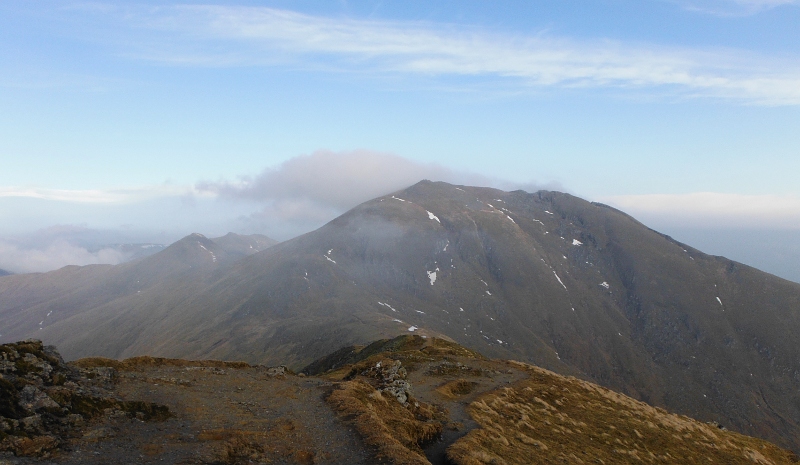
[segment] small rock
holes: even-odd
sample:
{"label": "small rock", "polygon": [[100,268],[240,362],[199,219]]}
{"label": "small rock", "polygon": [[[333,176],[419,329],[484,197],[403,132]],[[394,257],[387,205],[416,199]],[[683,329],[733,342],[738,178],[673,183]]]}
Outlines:
{"label": "small rock", "polygon": [[286,367],[284,366],[279,366],[275,367],[268,367],[267,370],[266,374],[271,377],[281,377],[285,376],[286,372]]}
{"label": "small rock", "polygon": [[31,434],[35,434],[40,432],[42,425],[41,415],[37,415],[39,414],[23,418],[19,422],[21,429],[27,433]]}
{"label": "small rock", "polygon": [[27,411],[32,412],[47,408],[60,408],[59,404],[57,403],[46,394],[36,387],[31,385],[27,385],[20,391],[18,404]]}
{"label": "small rock", "polygon": [[84,417],[78,414],[69,414],[65,419],[66,423],[71,426],[75,427],[79,427],[84,425],[85,423]]}

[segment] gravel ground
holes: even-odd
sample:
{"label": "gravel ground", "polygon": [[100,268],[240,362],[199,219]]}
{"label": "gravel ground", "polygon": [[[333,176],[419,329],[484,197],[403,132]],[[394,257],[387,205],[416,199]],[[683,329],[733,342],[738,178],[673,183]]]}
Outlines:
{"label": "gravel ground", "polygon": [[167,405],[174,416],[164,422],[144,422],[121,415],[112,415],[87,425],[81,438],[73,441],[57,456],[46,459],[23,459],[12,457],[0,457],[0,463],[105,464],[122,463],[223,464],[228,463],[309,464],[364,464],[373,463],[367,450],[356,433],[337,419],[322,398],[331,384],[317,378],[307,378],[290,375],[274,375],[274,371],[259,367],[231,369],[191,367],[149,367],[130,372],[121,372],[115,392],[125,399],[149,401]]}

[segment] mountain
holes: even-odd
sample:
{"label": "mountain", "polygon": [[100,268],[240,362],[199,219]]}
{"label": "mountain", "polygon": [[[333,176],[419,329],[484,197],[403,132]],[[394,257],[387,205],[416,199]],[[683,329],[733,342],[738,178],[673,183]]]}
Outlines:
{"label": "mountain", "polygon": [[0,277],[5,276],[6,276],[10,275],[14,273],[12,273],[3,269],[0,269]]}
{"label": "mountain", "polygon": [[110,249],[118,251],[125,257],[124,262],[136,260],[150,256],[163,250],[167,247],[163,244],[145,243],[126,244],[104,244],[100,246],[95,246],[91,248],[87,248],[88,251],[93,253],[105,249]]}
{"label": "mountain", "polygon": [[229,233],[224,236],[211,239],[214,243],[218,245],[230,255],[233,257],[241,257],[248,256],[266,249],[276,244],[276,241],[266,236],[257,234],[249,235],[241,235]]}
{"label": "mountain", "polygon": [[[4,340],[35,335],[59,346],[68,358],[98,355],[120,358],[144,354],[175,357],[237,359],[266,364],[287,363],[298,368],[336,348],[409,332],[447,338],[491,356],[512,358],[592,381],[652,404],[800,450],[800,392],[800,285],[720,257],[710,256],[652,230],[618,210],[558,192],[512,192],[423,181],[407,189],[362,204],[315,231],[236,260],[219,245],[191,236],[146,259],[117,267],[66,269],[31,277],[12,276],[0,280],[0,320]],[[58,321],[39,319],[51,310],[62,315]],[[118,293],[99,299],[94,295],[116,288]],[[88,279],[95,288],[75,286]]]}
{"label": "mountain", "polygon": [[[91,337],[98,320],[85,317],[90,310],[104,309],[111,315],[125,312],[141,304],[160,306],[177,305],[191,295],[198,293],[213,280],[214,271],[245,256],[242,245],[256,253],[276,242],[264,236],[242,236],[238,239],[229,234],[219,239],[222,245],[199,234],[191,234],[157,253],[138,260],[115,266],[108,265],[70,266],[47,273],[22,274],[4,277],[0,282],[0,318],[2,322],[0,340],[8,341],[20,339],[19,335],[41,336],[52,327],[72,327],[76,337]],[[84,350],[101,354],[108,349],[88,343]],[[114,333],[114,337],[121,338],[116,342],[123,345],[131,341],[131,335]],[[108,316],[99,316],[99,321]]]}

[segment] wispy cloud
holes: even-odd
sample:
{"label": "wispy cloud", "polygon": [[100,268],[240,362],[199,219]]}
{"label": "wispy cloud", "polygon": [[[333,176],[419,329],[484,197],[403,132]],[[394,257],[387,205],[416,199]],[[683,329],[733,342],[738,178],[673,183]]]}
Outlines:
{"label": "wispy cloud", "polygon": [[[151,32],[152,36],[141,42],[139,50],[127,52],[139,58],[183,65],[226,66],[289,64],[302,67],[427,76],[468,76],[498,79],[513,82],[521,88],[606,88],[636,90],[668,95],[720,98],[765,105],[800,105],[800,60],[792,57],[762,57],[742,50],[720,49],[673,48],[647,44],[634,44],[601,39],[589,41],[555,37],[547,34],[531,35],[509,35],[478,28],[432,23],[379,21],[322,17],[269,8],[184,5],[184,6],[127,10],[123,16],[129,25]],[[762,8],[788,1],[742,0],[734,3]]]}
{"label": "wispy cloud", "polygon": [[649,224],[662,225],[668,224],[673,227],[723,228],[738,229],[787,229],[800,230],[800,197],[792,195],[749,195],[705,192],[684,194],[661,194],[614,196],[606,197],[600,201],[616,207]]}
{"label": "wispy cloud", "polygon": [[30,198],[63,202],[91,204],[117,204],[134,203],[164,197],[171,197],[201,194],[196,192],[189,186],[161,185],[157,186],[147,186],[138,188],[124,189],[56,189],[33,187],[0,187],[0,198],[7,197],[13,197]]}
{"label": "wispy cloud", "polygon": [[746,16],[756,14],[762,11],[778,7],[785,6],[800,5],[800,1],[796,0],[672,0],[688,10],[720,16]]}

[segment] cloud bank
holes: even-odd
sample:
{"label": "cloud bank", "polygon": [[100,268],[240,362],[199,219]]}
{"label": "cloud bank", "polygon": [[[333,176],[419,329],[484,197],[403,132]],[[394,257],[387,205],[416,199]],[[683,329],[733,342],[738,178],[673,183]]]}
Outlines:
{"label": "cloud bank", "polygon": [[601,201],[620,209],[645,222],[673,227],[746,229],[800,230],[800,197],[792,195],[748,195],[705,192],[684,194],[661,194],[614,196],[604,197]]}
{"label": "cloud bank", "polygon": [[237,181],[201,182],[195,186],[199,192],[212,192],[217,195],[254,200],[306,200],[328,208],[347,209],[372,198],[413,185],[423,179],[438,180],[464,184],[493,185],[500,183],[509,183],[478,174],[459,171],[428,163],[418,163],[393,154],[366,150],[339,152],[321,150],[311,154],[292,158],[276,167],[268,168],[256,175],[243,177]]}
{"label": "cloud bank", "polygon": [[56,240],[41,248],[25,248],[13,243],[0,239],[0,268],[14,273],[44,272],[57,269],[68,265],[117,264],[127,261],[130,255],[111,248],[105,248],[97,251],[91,252],[85,248],[71,244],[65,240]]}
{"label": "cloud bank", "polygon": [[[130,39],[125,41],[128,56],[183,66],[285,66],[323,71],[346,71],[432,77],[460,76],[489,78],[515,84],[518,90],[552,88],[622,89],[669,96],[719,98],[761,105],[800,105],[800,59],[784,56],[758,56],[744,50],[665,47],[651,44],[636,44],[602,39],[578,40],[545,34],[513,35],[454,25],[429,23],[330,18],[265,7],[182,5],[173,7],[116,9],[110,7],[99,14],[109,15],[112,10],[127,27],[148,33],[133,47]],[[793,2],[778,0],[739,0],[718,3],[741,8],[760,9]],[[700,9],[703,2],[683,2],[684,6]]]}

